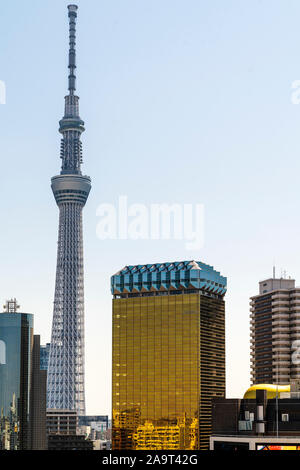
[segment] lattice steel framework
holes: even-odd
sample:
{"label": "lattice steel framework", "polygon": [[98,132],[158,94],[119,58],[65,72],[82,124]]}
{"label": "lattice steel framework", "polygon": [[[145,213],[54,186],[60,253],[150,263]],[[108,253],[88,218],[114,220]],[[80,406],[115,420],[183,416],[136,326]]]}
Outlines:
{"label": "lattice steel framework", "polygon": [[85,415],[84,353],[84,277],[83,256],[82,211],[88,197],[91,187],[90,177],[81,174],[82,150],[80,138],[81,134],[84,130],[84,124],[79,115],[79,97],[74,94],[76,87],[76,53],[75,49],[76,41],[76,27],[77,5],[68,5],[68,11],[70,31],[69,68],[69,93],[65,98],[65,114],[61,121],[59,130],[63,137],[61,143],[61,153],[62,165],[60,175],[53,177],[51,186],[59,209],[59,225],[56,278],[51,342],[49,360],[47,389],[47,408],[52,409],[76,410],[79,415]]}

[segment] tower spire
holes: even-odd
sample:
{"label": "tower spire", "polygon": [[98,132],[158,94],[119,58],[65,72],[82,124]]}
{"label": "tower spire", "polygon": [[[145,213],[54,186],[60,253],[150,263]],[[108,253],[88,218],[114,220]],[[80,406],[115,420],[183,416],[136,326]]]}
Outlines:
{"label": "tower spire", "polygon": [[73,4],[68,6],[69,26],[69,64],[68,66],[69,70],[69,74],[68,81],[69,79],[68,87],[70,95],[73,95],[76,88],[76,74],[75,76],[76,68],[76,48],[75,50],[76,42],[76,24],[77,12],[78,6]]}
{"label": "tower spire", "polygon": [[77,5],[68,5],[69,27],[69,62],[68,66],[69,70],[68,83],[69,94],[65,95],[65,110],[63,118],[59,122],[60,126],[59,131],[62,135],[60,157],[61,155],[62,163],[61,174],[81,174],[82,152],[81,135],[84,130],[84,124],[79,115],[79,97],[75,94],[76,86],[76,31]]}

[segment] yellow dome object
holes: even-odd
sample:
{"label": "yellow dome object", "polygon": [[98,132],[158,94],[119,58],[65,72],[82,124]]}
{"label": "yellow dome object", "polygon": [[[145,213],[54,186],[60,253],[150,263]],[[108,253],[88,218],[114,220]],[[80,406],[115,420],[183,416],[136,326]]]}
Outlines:
{"label": "yellow dome object", "polygon": [[258,384],[252,386],[248,388],[244,395],[243,399],[255,399],[256,397],[256,390],[266,390],[267,392],[267,399],[271,399],[276,398],[277,393],[279,398],[281,393],[290,393],[290,385],[285,385],[263,384]]}

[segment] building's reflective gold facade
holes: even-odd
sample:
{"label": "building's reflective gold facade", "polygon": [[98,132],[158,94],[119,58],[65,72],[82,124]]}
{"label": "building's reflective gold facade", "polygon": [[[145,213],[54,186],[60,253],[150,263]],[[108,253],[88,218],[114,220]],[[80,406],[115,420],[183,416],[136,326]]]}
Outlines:
{"label": "building's reflective gold facade", "polygon": [[225,395],[225,333],[224,302],[221,296],[204,294],[200,289],[191,291],[185,290],[172,292],[155,292],[152,296],[139,294],[113,299],[113,328],[112,409],[113,427],[112,431],[113,449],[178,449],[183,450],[208,449],[211,421],[211,397]]}

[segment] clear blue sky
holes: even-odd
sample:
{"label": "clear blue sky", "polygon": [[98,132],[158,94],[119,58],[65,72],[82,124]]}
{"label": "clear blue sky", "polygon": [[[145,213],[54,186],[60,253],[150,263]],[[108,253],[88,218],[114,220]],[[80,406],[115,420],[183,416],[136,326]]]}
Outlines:
{"label": "clear blue sky", "polygon": [[[300,138],[300,106],[291,104],[291,83],[300,78],[300,5],[298,0],[227,0],[200,1],[80,0],[78,16],[78,92],[81,98],[81,117],[86,121],[86,131],[83,137],[84,172],[92,177],[93,188],[84,213],[86,324],[86,384],[88,413],[110,413],[111,360],[111,309],[110,276],[126,264],[195,259],[211,264],[228,278],[227,311],[227,397],[240,397],[249,384],[249,297],[257,293],[258,281],[271,275],[274,260],[279,273],[283,268],[300,283],[299,243],[300,233],[299,210]],[[67,86],[67,0],[18,0],[14,2],[2,2],[0,22],[0,80],[6,81],[6,105],[0,105],[0,144],[1,166],[0,299],[16,296],[23,310],[35,313],[35,331],[42,336],[43,343],[50,340],[55,273],[58,213],[50,187],[50,178],[60,171],[58,122],[63,114],[63,100]],[[141,241],[121,240],[101,241],[96,237],[97,207],[103,202],[116,203],[119,195],[127,195],[130,203],[203,203],[205,207],[205,244],[200,251],[186,251],[183,241]]]}

